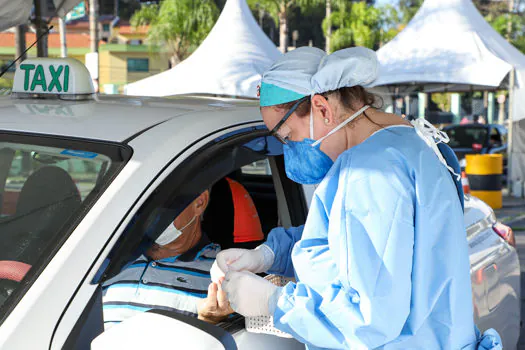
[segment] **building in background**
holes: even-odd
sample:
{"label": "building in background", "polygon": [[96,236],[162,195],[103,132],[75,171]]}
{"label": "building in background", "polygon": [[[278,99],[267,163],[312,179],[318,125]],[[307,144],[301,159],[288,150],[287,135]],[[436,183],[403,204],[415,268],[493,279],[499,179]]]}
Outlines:
{"label": "building in background", "polygon": [[[100,15],[98,18],[98,36],[101,41],[107,42],[113,34],[113,28],[119,23],[119,18],[113,15]],[[66,27],[68,33],[85,33],[89,34],[89,16],[85,15],[85,16],[68,21]],[[58,19],[55,17],[50,24],[54,25],[55,28],[58,28]]]}
{"label": "building in background", "polygon": [[[100,93],[121,93],[124,85],[147,77],[169,69],[169,55],[161,49],[149,46],[146,39],[148,27],[134,29],[127,23],[119,24],[114,16],[105,16],[106,20],[101,20],[100,25],[99,60],[99,77],[98,81]],[[82,20],[72,21],[66,25],[66,35],[68,56],[75,58],[85,63],[85,56],[90,50],[89,22]],[[0,32],[0,68],[4,67],[12,62],[15,58],[15,34],[11,31]],[[60,57],[60,38],[58,32],[50,32],[48,38],[48,57]],[[14,66],[10,71],[4,75],[0,85],[9,85],[14,76]],[[26,46],[31,45],[36,39],[35,33],[28,32],[26,36]],[[36,46],[28,51],[28,57],[36,57]]]}
{"label": "building in background", "polygon": [[113,28],[113,32],[107,43],[99,47],[99,74],[100,92],[109,94],[122,93],[123,86],[129,83],[137,81],[169,69],[169,54],[158,47],[153,47],[148,44],[146,39],[148,30],[148,27],[140,27],[135,29],[128,24],[121,24]]}
{"label": "building in background", "polygon": [[[68,33],[67,37],[68,49],[68,56],[79,60],[84,63],[85,54],[89,52],[89,34],[85,33]],[[11,63],[15,58],[15,36],[14,32],[7,31],[3,32],[0,32],[0,65],[4,66]],[[53,32],[48,34],[48,53],[49,57],[60,57],[60,38],[58,32]],[[26,35],[26,45],[29,46],[36,41],[36,37],[35,33],[28,32]],[[5,74],[3,78],[12,80],[14,76],[14,67],[12,67],[11,71]],[[28,57],[36,57],[36,46],[28,51]]]}

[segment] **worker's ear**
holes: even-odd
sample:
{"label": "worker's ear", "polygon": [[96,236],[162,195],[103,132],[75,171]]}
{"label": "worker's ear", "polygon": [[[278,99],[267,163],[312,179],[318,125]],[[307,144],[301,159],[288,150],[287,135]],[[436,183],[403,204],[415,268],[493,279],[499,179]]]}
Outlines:
{"label": "worker's ear", "polygon": [[325,125],[333,125],[337,124],[338,120],[335,120],[336,116],[332,107],[324,96],[320,95],[314,95],[311,100],[313,110],[315,115],[320,115],[322,118]]}
{"label": "worker's ear", "polygon": [[208,205],[209,201],[209,192],[210,191],[206,190],[198,196],[194,202],[195,213],[196,217],[202,215],[205,211]]}

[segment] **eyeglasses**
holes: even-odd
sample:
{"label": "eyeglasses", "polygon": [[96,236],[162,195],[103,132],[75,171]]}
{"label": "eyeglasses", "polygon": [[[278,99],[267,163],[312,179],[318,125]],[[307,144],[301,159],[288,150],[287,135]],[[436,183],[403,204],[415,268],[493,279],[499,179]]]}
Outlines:
{"label": "eyeglasses", "polygon": [[287,144],[288,142],[287,140],[288,136],[283,136],[278,132],[279,130],[286,121],[293,113],[298,107],[301,103],[309,99],[309,96],[305,96],[296,102],[292,107],[276,125],[270,132],[270,136],[271,134],[273,136],[283,144]]}

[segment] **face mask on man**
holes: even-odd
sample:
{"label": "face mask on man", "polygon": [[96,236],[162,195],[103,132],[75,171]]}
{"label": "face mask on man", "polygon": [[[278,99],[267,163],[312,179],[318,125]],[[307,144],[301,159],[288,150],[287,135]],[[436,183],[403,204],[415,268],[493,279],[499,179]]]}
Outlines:
{"label": "face mask on man", "polygon": [[195,221],[196,217],[193,217],[185,226],[180,229],[176,228],[174,223],[171,223],[164,231],[155,241],[156,245],[163,246],[173,242],[174,241],[183,234],[183,230],[185,229]]}

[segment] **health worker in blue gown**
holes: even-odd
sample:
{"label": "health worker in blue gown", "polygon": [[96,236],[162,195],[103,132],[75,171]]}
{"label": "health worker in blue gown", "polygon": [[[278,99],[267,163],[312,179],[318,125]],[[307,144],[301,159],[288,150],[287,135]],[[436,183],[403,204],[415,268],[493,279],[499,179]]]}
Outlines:
{"label": "health worker in blue gown", "polygon": [[[271,134],[282,141],[287,177],[302,184],[317,184],[305,226],[273,229],[264,244],[253,250],[231,249],[220,252],[212,271],[212,279],[220,280],[234,310],[245,316],[271,315],[277,328],[292,335],[312,349],[501,349],[501,340],[496,331],[490,330],[481,335],[474,324],[468,249],[462,209],[462,192],[456,189],[457,159],[447,162],[437,144],[448,141],[445,135],[423,120],[418,119],[411,123],[394,114],[385,113],[376,108],[376,97],[365,90],[378,76],[379,67],[375,52],[365,48],[348,48],[328,55],[316,48],[306,47],[286,53],[263,75],[260,90],[261,115]],[[278,287],[256,274],[262,272],[294,277],[297,282]]]}

